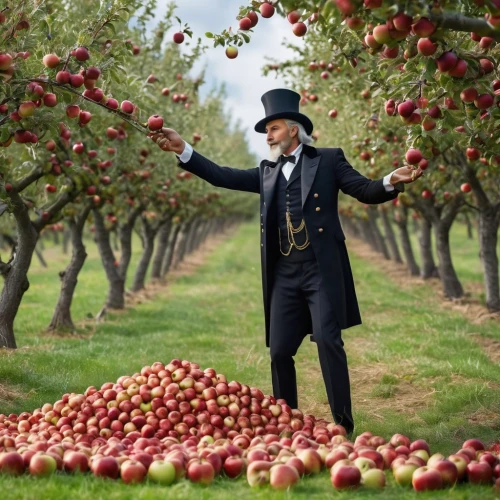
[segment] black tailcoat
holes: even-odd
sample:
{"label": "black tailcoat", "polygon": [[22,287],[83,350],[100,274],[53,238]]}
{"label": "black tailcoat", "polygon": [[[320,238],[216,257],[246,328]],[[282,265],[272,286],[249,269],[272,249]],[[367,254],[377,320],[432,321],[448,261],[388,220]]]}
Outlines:
{"label": "black tailcoat", "polygon": [[[302,149],[301,186],[303,215],[311,244],[340,328],[345,329],[361,323],[361,319],[355,291],[353,278],[338,213],[338,194],[339,190],[355,198],[365,204],[378,204],[394,199],[404,188],[403,184],[397,185],[395,190],[388,192],[384,188],[382,179],[370,180],[359,173],[348,163],[341,148],[315,148],[304,144]],[[219,166],[194,150],[191,159],[186,163],[178,163],[182,167],[215,186],[229,189],[260,193],[261,247],[261,263],[266,332],[266,345],[269,347],[270,301],[275,265],[279,257],[278,219],[274,192],[280,168],[276,168],[273,163],[263,159],[259,167],[245,170]]]}

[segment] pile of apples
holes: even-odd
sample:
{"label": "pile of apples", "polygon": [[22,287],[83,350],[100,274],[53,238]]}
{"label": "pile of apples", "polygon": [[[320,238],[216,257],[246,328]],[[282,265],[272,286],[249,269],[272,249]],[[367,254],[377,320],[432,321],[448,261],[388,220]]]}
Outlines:
{"label": "pile of apples", "polygon": [[220,473],[232,479],[245,474],[251,486],[269,485],[280,490],[291,488],[303,476],[329,470],[332,486],[337,489],[355,488],[362,485],[366,488],[383,488],[386,484],[386,470],[392,470],[396,484],[412,486],[419,491],[453,486],[458,481],[467,480],[471,483],[496,484],[500,489],[500,462],[497,448],[486,451],[484,444],[476,439],[467,440],[461,449],[447,458],[438,453],[431,455],[428,443],[420,439],[413,441],[401,434],[394,434],[389,441],[365,431],[353,441],[348,440],[344,427],[290,408],[285,401],[266,395],[259,389],[228,379],[211,368],[201,370],[198,364],[175,359],[166,365],[158,361],[131,376],[125,375],[100,387],[89,386],[84,394],[68,393],[53,404],[48,403],[30,413],[0,415],[0,473],[18,475],[28,472],[34,476],[46,476],[58,471],[73,472],[90,472],[99,477],[120,478],[125,483],[139,483],[147,479],[166,486],[182,478],[208,486]]}

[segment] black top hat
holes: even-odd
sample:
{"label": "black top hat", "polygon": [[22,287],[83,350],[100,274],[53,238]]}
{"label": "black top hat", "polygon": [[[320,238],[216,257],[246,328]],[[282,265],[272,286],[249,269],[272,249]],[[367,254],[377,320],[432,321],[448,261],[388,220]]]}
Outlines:
{"label": "black top hat", "polygon": [[255,131],[261,133],[266,133],[265,129],[268,122],[277,119],[290,119],[301,123],[304,127],[307,134],[310,135],[313,129],[313,125],[310,119],[305,115],[299,112],[300,95],[293,91],[286,89],[275,89],[267,92],[260,97],[265,109],[266,117],[258,122],[255,126]]}

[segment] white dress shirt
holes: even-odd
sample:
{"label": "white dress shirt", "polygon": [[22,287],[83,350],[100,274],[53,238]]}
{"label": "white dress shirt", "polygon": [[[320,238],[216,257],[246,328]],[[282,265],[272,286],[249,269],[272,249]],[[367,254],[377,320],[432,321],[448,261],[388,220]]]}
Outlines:
{"label": "white dress shirt", "polygon": [[[296,163],[286,162],[282,167],[282,171],[288,181],[291,175],[294,168],[299,161],[300,155],[302,152],[303,147],[302,143],[290,154],[296,156]],[[187,163],[191,158],[193,151],[193,147],[188,143],[184,141],[185,147],[181,155],[176,155],[182,163]],[[394,186],[390,183],[390,179],[394,171],[387,175],[383,179],[383,184],[386,191],[390,192],[394,190]]]}

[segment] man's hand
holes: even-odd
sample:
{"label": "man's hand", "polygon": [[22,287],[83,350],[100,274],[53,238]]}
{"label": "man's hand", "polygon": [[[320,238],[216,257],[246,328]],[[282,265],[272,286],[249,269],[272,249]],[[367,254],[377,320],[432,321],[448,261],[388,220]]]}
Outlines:
{"label": "man's hand", "polygon": [[390,184],[394,185],[400,182],[405,183],[411,183],[423,175],[423,170],[419,167],[410,166],[407,166],[396,169],[393,173],[390,179]]}
{"label": "man's hand", "polygon": [[184,141],[180,135],[174,130],[169,128],[162,128],[161,131],[153,132],[147,135],[163,150],[166,151],[171,151],[179,155],[184,151]]}

